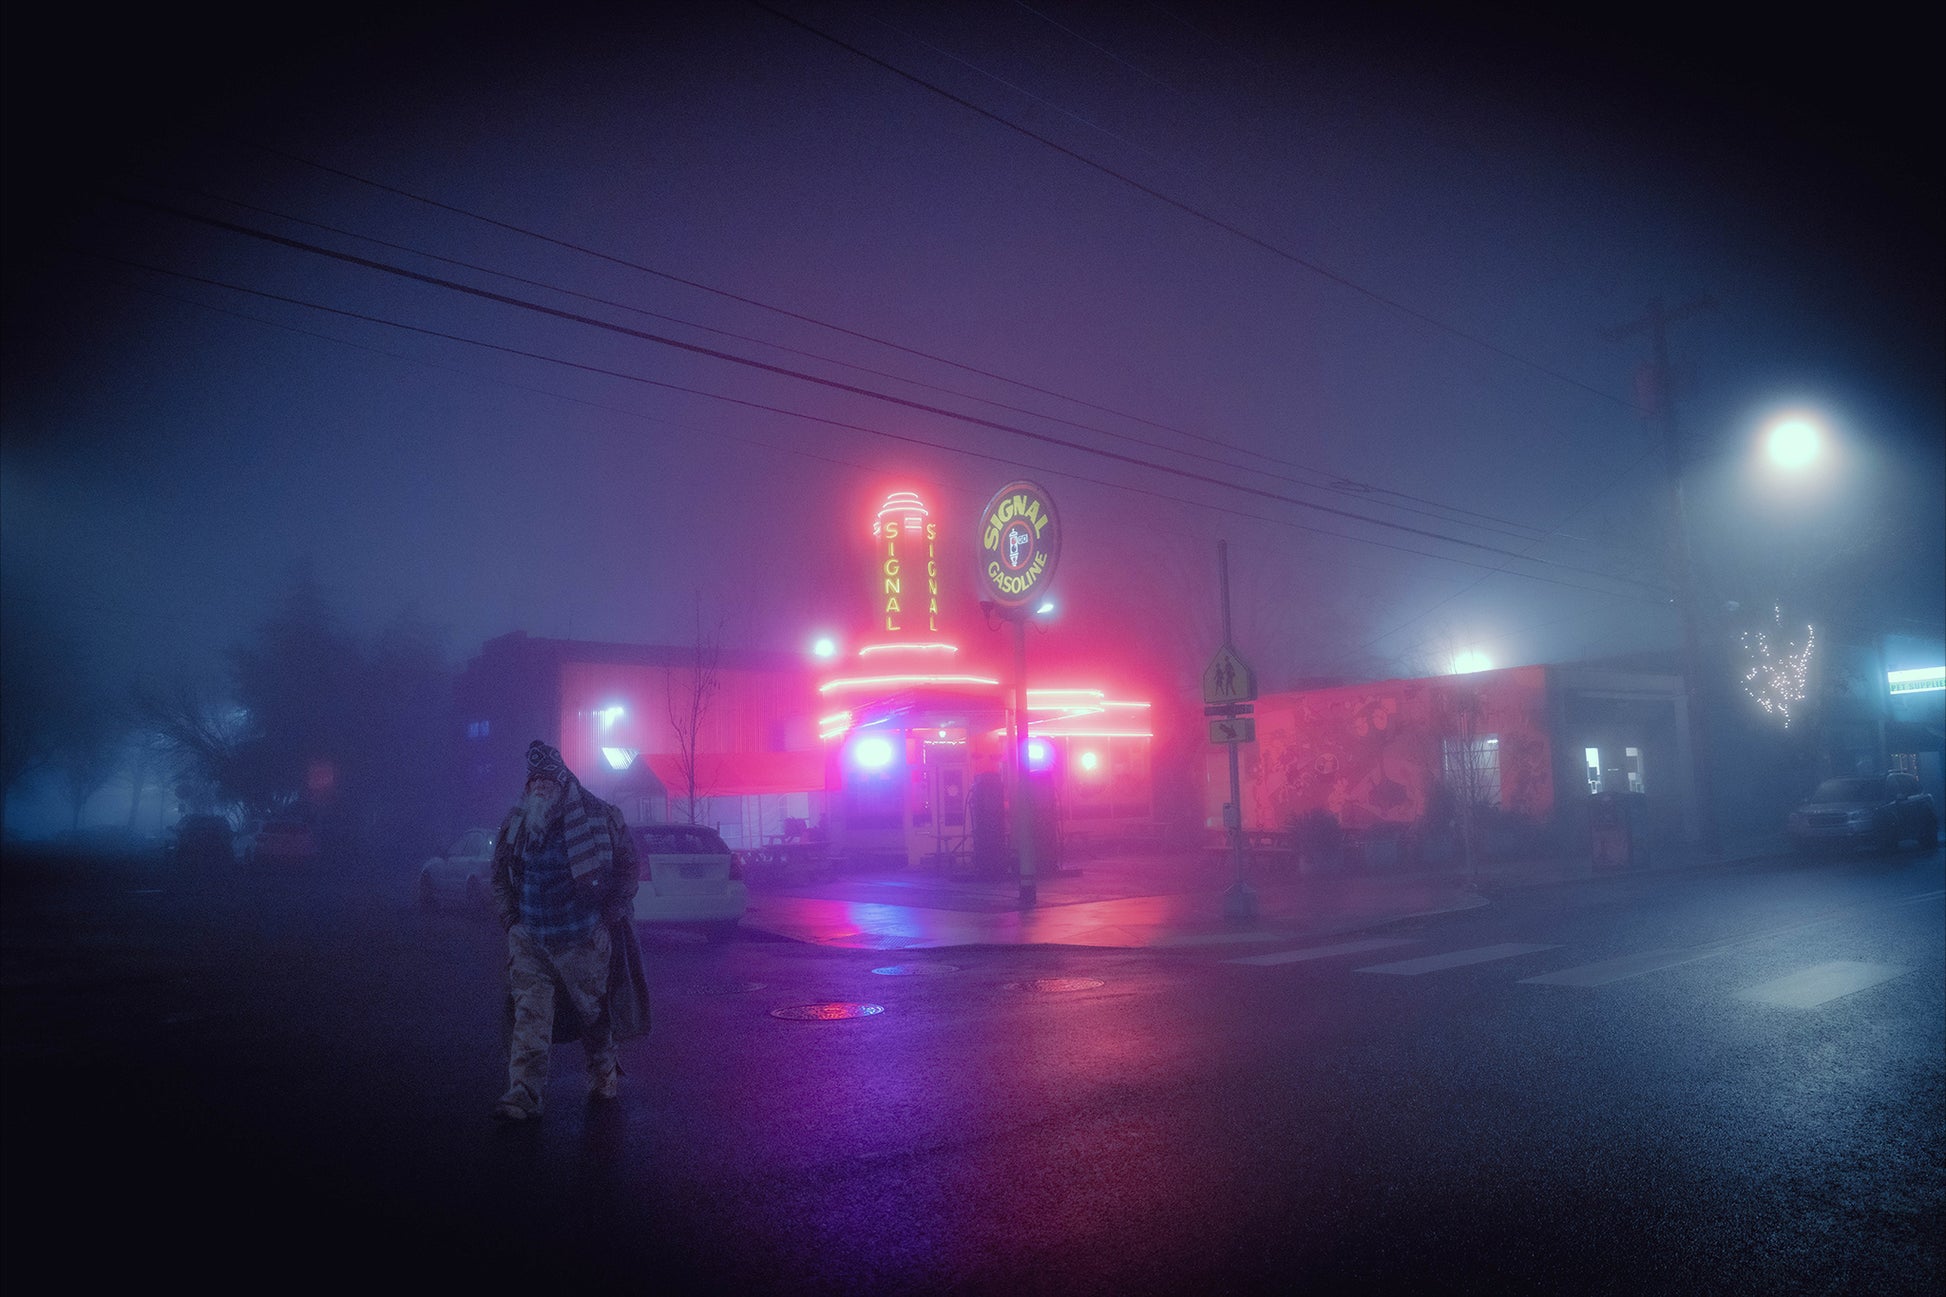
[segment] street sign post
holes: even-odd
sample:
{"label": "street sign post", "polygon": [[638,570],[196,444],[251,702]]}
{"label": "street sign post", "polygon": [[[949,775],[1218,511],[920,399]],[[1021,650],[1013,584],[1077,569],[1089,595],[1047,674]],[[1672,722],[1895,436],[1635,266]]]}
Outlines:
{"label": "street sign post", "polygon": [[1205,702],[1212,705],[1233,704],[1253,701],[1257,695],[1257,684],[1254,672],[1226,639],[1204,671],[1202,678],[1203,697]]}
{"label": "street sign post", "polygon": [[1255,743],[1255,717],[1214,718],[1209,721],[1209,740],[1215,744]]}
{"label": "street sign post", "polygon": [[1227,559],[1227,541],[1219,541],[1219,575],[1223,630],[1223,643],[1203,674],[1202,683],[1206,711],[1219,716],[1210,726],[1211,741],[1228,747],[1230,801],[1225,810],[1225,820],[1236,870],[1236,883],[1225,895],[1225,915],[1238,920],[1254,918],[1257,912],[1256,896],[1245,880],[1238,742],[1254,741],[1254,720],[1243,717],[1258,694],[1255,673],[1233,647]]}

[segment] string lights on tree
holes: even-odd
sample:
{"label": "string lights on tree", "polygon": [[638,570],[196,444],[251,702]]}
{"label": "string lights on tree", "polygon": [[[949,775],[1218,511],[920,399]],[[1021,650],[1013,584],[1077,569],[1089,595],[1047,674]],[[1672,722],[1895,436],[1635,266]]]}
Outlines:
{"label": "string lights on tree", "polygon": [[1783,639],[1781,606],[1773,606],[1774,642],[1772,630],[1746,630],[1740,639],[1750,662],[1742,682],[1745,692],[1768,714],[1779,716],[1785,729],[1790,725],[1792,706],[1802,701],[1809,693],[1811,665],[1815,642],[1814,628],[1807,624],[1801,648]]}

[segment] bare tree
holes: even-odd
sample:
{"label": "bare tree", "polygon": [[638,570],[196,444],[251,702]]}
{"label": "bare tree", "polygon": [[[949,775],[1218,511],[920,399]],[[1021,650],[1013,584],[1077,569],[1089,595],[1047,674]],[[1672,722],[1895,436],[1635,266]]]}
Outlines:
{"label": "bare tree", "polygon": [[243,718],[236,708],[212,702],[186,681],[167,687],[146,683],[135,688],[135,712],[141,724],[148,730],[167,776],[173,780],[182,798],[198,811],[209,811],[239,799],[241,753],[244,736]]}
{"label": "bare tree", "polygon": [[721,688],[720,660],[724,621],[721,617],[709,631],[704,631],[700,595],[696,597],[695,632],[690,661],[685,668],[673,668],[665,674],[666,703],[670,722],[676,740],[678,767],[683,787],[669,792],[682,804],[684,817],[690,823],[698,822],[703,800],[709,795],[708,781],[702,769],[702,739],[705,720]]}
{"label": "bare tree", "polygon": [[1464,874],[1470,879],[1477,873],[1481,854],[1481,811],[1498,803],[1498,756],[1490,748],[1485,728],[1484,703],[1480,689],[1458,681],[1451,689],[1440,691],[1436,704],[1441,755],[1441,781],[1451,798],[1461,845]]}

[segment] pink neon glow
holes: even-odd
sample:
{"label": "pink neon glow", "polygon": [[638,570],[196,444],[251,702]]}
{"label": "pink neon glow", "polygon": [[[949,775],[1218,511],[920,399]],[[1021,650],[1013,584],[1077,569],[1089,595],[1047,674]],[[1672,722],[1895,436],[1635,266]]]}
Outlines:
{"label": "pink neon glow", "polygon": [[891,685],[967,685],[998,686],[997,679],[968,675],[929,675],[913,674],[842,678],[832,680],[818,687],[821,694],[835,691]]}
{"label": "pink neon glow", "polygon": [[917,494],[909,491],[891,493],[877,513],[876,520],[883,520],[887,514],[911,514],[929,518],[929,511]]}
{"label": "pink neon glow", "polygon": [[861,647],[857,652],[860,657],[876,653],[896,651],[924,651],[954,653],[959,652],[959,645],[940,642],[938,643],[896,643],[878,644]]}
{"label": "pink neon glow", "polygon": [[1152,705],[1146,702],[1111,700],[1102,700],[1073,704],[1045,703],[1037,704],[1030,701],[1029,712],[1059,712],[1076,715],[1097,714],[1109,709],[1146,710]]}
{"label": "pink neon glow", "polygon": [[[1030,732],[1037,737],[1060,738],[1136,738],[1149,739],[1154,737],[1152,731],[1140,730],[1053,729],[1035,725],[1030,722]],[[997,737],[1004,737],[1004,729],[995,729],[991,733]]]}

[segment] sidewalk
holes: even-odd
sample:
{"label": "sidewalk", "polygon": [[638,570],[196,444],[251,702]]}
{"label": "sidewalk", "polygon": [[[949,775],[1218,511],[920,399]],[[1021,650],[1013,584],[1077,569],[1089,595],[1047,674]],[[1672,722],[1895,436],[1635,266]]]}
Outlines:
{"label": "sidewalk", "polygon": [[1022,908],[1015,879],[956,879],[918,868],[841,875],[831,881],[795,884],[754,879],[743,927],[805,942],[854,949],[919,949],[961,946],[1048,944],[1126,948],[1280,942],[1330,936],[1408,918],[1477,908],[1505,889],[1733,865],[1777,854],[1781,844],[1764,840],[1733,845],[1707,860],[1693,848],[1664,849],[1640,869],[1597,868],[1587,857],[1494,862],[1469,880],[1452,871],[1299,877],[1291,871],[1246,866],[1245,878],[1256,904],[1251,919],[1226,918],[1226,896],[1237,880],[1231,864],[1194,851],[1151,851],[1104,855],[1037,878],[1035,906]]}

